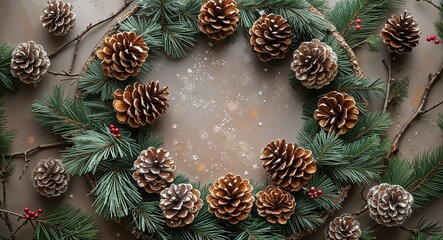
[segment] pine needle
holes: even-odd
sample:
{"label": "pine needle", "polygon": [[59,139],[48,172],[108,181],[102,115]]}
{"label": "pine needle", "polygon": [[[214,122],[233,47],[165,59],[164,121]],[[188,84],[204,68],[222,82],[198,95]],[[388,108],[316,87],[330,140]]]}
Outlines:
{"label": "pine needle", "polygon": [[8,91],[10,91],[14,92],[18,90],[19,81],[15,78],[12,76],[10,68],[12,55],[14,48],[5,44],[0,44],[0,93],[4,93]]}

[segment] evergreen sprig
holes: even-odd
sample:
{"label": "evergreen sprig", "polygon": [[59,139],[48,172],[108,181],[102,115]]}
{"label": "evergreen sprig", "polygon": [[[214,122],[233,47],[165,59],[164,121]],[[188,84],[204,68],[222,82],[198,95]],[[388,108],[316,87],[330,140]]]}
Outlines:
{"label": "evergreen sprig", "polygon": [[91,216],[87,215],[79,209],[69,204],[64,204],[54,209],[50,210],[42,217],[40,221],[36,221],[35,232],[35,238],[38,240],[58,239],[75,240],[93,240],[98,239],[99,235],[98,227]]}
{"label": "evergreen sprig", "polygon": [[437,35],[441,38],[439,39],[443,38],[443,0],[440,0],[439,3],[440,8],[439,9],[439,17],[440,19],[438,21],[434,22],[434,27],[437,33]]}
{"label": "evergreen sprig", "polygon": [[83,175],[89,173],[94,173],[101,162],[106,161],[111,163],[117,159],[124,158],[135,158],[141,151],[140,146],[131,138],[129,133],[121,129],[121,138],[117,139],[109,130],[105,125],[96,131],[92,130],[89,130],[79,134],[69,139],[74,145],[62,151],[62,160],[70,174],[77,175]]}
{"label": "evergreen sprig", "polygon": [[0,44],[0,93],[4,93],[8,91],[12,91],[13,92],[18,90],[19,81],[15,78],[12,76],[10,68],[12,55],[14,48],[5,44]]}
{"label": "evergreen sprig", "polygon": [[[365,42],[374,33],[379,25],[381,20],[384,20],[391,9],[399,7],[404,4],[405,0],[339,0],[331,10],[327,12],[325,17],[335,25],[339,33],[343,36],[350,47],[353,48]],[[362,27],[359,31],[355,29],[355,20],[359,18],[363,20]]]}
{"label": "evergreen sprig", "polygon": [[372,228],[366,227],[368,228],[361,228],[361,235],[359,239],[360,240],[372,240],[376,239],[374,235],[374,230]]}
{"label": "evergreen sprig", "polygon": [[403,78],[405,79],[396,79],[396,80],[392,82],[389,98],[389,103],[391,104],[395,104],[399,105],[403,103],[404,101],[408,96],[408,85],[409,79],[407,78]]}
{"label": "evergreen sprig", "polygon": [[113,219],[115,220],[128,215],[133,208],[142,201],[141,194],[138,192],[137,187],[132,178],[131,171],[122,169],[115,169],[105,173],[97,178],[97,183],[92,192],[96,198],[93,204],[97,214],[107,219]]}
{"label": "evergreen sprig", "polygon": [[307,0],[308,3],[321,12],[324,13],[329,9],[328,1],[326,0]]}
{"label": "evergreen sprig", "polygon": [[339,190],[337,187],[329,177],[322,173],[314,175],[307,185],[308,190],[310,186],[314,186],[317,189],[321,189],[323,193],[320,197],[313,200],[319,205],[321,209],[329,213],[333,213],[336,210],[342,208],[338,200],[339,198]]}
{"label": "evergreen sprig", "polygon": [[14,173],[16,165],[11,160],[6,158],[2,155],[0,157],[0,178],[1,180],[5,180],[9,178]]}
{"label": "evergreen sprig", "polygon": [[144,201],[139,203],[131,209],[130,214],[132,220],[132,224],[139,230],[146,233],[155,234],[156,237],[163,240],[166,240],[170,239],[170,235],[166,232],[164,227],[165,223],[165,219],[164,218],[161,210],[158,203],[158,199],[155,199],[155,201]]}
{"label": "evergreen sprig", "polygon": [[[285,239],[278,225],[274,224],[269,224],[265,218],[257,217],[252,216],[245,220],[240,223],[238,227],[239,231],[233,231],[230,239],[239,240],[249,240],[253,239],[262,240],[278,240]],[[233,226],[230,227],[233,228]]]}
{"label": "evergreen sprig", "polygon": [[359,119],[356,125],[351,129],[346,134],[341,137],[346,142],[352,142],[366,137],[375,136],[384,136],[389,128],[392,124],[392,120],[390,118],[389,114],[384,112],[370,112],[363,116],[359,116]]}
{"label": "evergreen sprig", "polygon": [[296,200],[297,204],[297,209],[294,215],[288,220],[287,224],[283,225],[282,228],[285,236],[291,236],[295,234],[300,232],[312,230],[322,225],[326,221],[322,218],[320,210],[318,212],[318,206],[316,202],[310,199],[305,196],[301,196]]}
{"label": "evergreen sprig", "polygon": [[16,132],[12,130],[7,130],[6,127],[7,122],[5,105],[4,102],[0,102],[0,155],[3,155],[10,151],[12,147],[12,145],[14,141]]}

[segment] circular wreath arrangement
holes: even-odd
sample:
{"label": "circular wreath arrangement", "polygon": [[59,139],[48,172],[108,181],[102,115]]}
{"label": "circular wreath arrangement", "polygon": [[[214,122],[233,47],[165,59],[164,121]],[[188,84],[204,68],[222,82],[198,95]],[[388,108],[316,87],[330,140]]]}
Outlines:
{"label": "circular wreath arrangement", "polygon": [[[59,195],[65,191],[69,175],[81,175],[87,178],[95,198],[94,206],[98,215],[124,224],[139,239],[299,239],[318,228],[340,205],[352,184],[367,183],[380,177],[384,159],[391,146],[390,142],[382,139],[391,123],[388,114],[367,111],[367,100],[384,98],[383,87],[378,80],[364,77],[352,50],[344,39],[317,9],[303,1],[281,1],[273,2],[245,0],[168,1],[142,0],[110,28],[83,68],[75,97],[66,97],[58,86],[43,99],[33,104],[33,110],[39,122],[64,138],[71,145],[63,150],[61,160],[53,159],[42,161],[33,172],[35,184],[41,194],[50,197]],[[161,139],[153,134],[149,126],[167,113],[169,95],[168,88],[159,81],[143,81],[140,77],[151,69],[151,56],[157,54],[160,49],[173,58],[182,58],[192,49],[200,32],[204,33],[208,38],[219,41],[229,38],[240,27],[247,29],[247,38],[258,59],[264,62],[287,61],[286,53],[293,51],[290,82],[294,89],[301,90],[308,100],[304,107],[305,124],[298,137],[298,143],[290,143],[282,139],[274,139],[262,149],[260,161],[272,184],[260,187],[242,176],[228,173],[207,186],[191,182],[186,175],[179,173],[168,150],[161,148]],[[389,226],[400,225],[410,214],[414,197],[399,185],[381,184],[370,189],[367,207],[377,223]],[[26,83],[37,83],[46,72],[50,62],[41,45],[31,42],[19,46],[13,54],[12,74]],[[406,12],[389,20],[382,34],[386,45],[395,52],[406,52],[418,44],[419,29]],[[344,215],[333,220],[326,231],[326,239],[338,239],[337,232],[348,237],[342,239],[358,239],[362,233],[358,222],[350,215]],[[42,20],[50,30],[63,35],[72,28],[75,16],[70,5],[52,2],[47,8],[66,11],[67,22],[64,29],[55,29],[55,25],[46,18]],[[394,217],[386,218],[387,213],[379,211],[386,196],[402,195],[402,207]],[[411,37],[399,42],[392,33],[404,21]],[[37,60],[32,63],[36,72],[23,67],[23,54],[32,53]],[[55,172],[50,179],[44,174],[46,170]],[[393,20],[401,23],[389,25]]]}

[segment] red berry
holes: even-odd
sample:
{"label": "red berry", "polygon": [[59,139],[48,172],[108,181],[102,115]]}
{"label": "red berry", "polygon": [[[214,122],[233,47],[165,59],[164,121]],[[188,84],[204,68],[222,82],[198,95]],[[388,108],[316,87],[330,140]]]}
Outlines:
{"label": "red berry", "polygon": [[431,41],[431,37],[427,37],[426,40],[426,41],[430,42]]}
{"label": "red berry", "polygon": [[361,27],[360,25],[356,25],[355,29],[358,31],[362,28]]}
{"label": "red berry", "polygon": [[314,194],[310,192],[309,191],[308,196],[312,196]]}
{"label": "red berry", "polygon": [[319,191],[318,189],[316,194],[321,195],[323,194],[322,190],[319,189]]}
{"label": "red berry", "polygon": [[24,212],[28,212],[29,210],[29,208],[25,207],[24,210]]}
{"label": "red berry", "polygon": [[31,216],[35,214],[36,213],[32,211],[28,211],[28,214],[31,215]]}
{"label": "red berry", "polygon": [[361,24],[361,19],[356,19],[356,23],[359,24]]}
{"label": "red berry", "polygon": [[120,133],[120,129],[119,128],[115,128],[115,133]]}
{"label": "red berry", "polygon": [[431,40],[435,40],[436,38],[436,36],[435,35],[431,35],[430,38]]}
{"label": "red berry", "polygon": [[42,213],[43,211],[40,207],[38,210],[38,213]]}
{"label": "red berry", "polygon": [[309,190],[312,192],[313,192],[317,189],[313,186],[312,187],[311,186]]}
{"label": "red berry", "polygon": [[439,44],[440,42],[440,40],[436,39],[435,38],[435,42],[434,40],[435,44]]}
{"label": "red berry", "polygon": [[109,131],[114,134],[116,133],[116,129],[114,128],[113,128]]}
{"label": "red berry", "polygon": [[115,136],[118,140],[119,139],[121,138],[121,134],[117,133],[119,134],[115,134]]}
{"label": "red berry", "polygon": [[115,125],[112,124],[108,127],[111,129],[115,128]]}
{"label": "red berry", "polygon": [[36,212],[36,214],[34,214],[34,218],[37,219],[39,218],[39,216]]}
{"label": "red berry", "polygon": [[310,199],[314,199],[314,196],[312,195],[311,194]]}
{"label": "red berry", "polygon": [[30,218],[30,215],[26,215],[25,218],[28,220],[30,220],[31,216]]}

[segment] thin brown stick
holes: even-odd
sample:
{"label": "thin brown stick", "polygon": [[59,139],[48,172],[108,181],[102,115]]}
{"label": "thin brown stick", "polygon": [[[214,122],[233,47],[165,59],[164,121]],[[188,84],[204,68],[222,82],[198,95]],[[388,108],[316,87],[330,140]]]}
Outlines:
{"label": "thin brown stick", "polygon": [[390,93],[392,84],[394,81],[394,80],[392,76],[392,62],[396,60],[394,59],[396,58],[392,57],[388,64],[384,59],[382,61],[388,73],[388,78],[386,84],[386,94],[383,107],[383,112],[386,112],[388,108],[390,100]]}
{"label": "thin brown stick", "polygon": [[[11,222],[9,218],[9,214],[8,213],[9,211],[5,210],[8,212],[3,212],[3,219],[9,231],[11,236],[11,240],[17,240],[13,233],[14,233],[14,229],[13,228]],[[4,183],[2,185],[2,193],[3,197],[2,204],[2,208],[6,208],[6,187]]]}
{"label": "thin brown stick", "polygon": [[356,216],[356,217],[369,210],[368,206],[366,203],[365,206],[361,209],[355,213],[351,214],[352,216]]}
{"label": "thin brown stick", "polygon": [[403,230],[408,232],[412,235],[414,236],[418,235],[419,231],[420,230],[414,229],[409,229],[403,226],[399,225],[398,227]]}
{"label": "thin brown stick", "polygon": [[441,101],[437,103],[431,107],[425,110],[423,110],[421,114],[424,114],[436,108],[442,104],[443,104],[443,100],[441,100]]}
{"label": "thin brown stick", "polygon": [[48,71],[48,73],[53,75],[56,76],[60,76],[75,77],[79,76],[79,73],[75,73],[63,71],[60,72]]}
{"label": "thin brown stick", "polygon": [[439,10],[442,8],[431,1],[433,0],[423,0],[426,2],[430,4],[434,7]]}
{"label": "thin brown stick", "polygon": [[55,142],[57,143],[41,144],[35,147],[29,149],[23,152],[19,152],[11,154],[4,156],[8,158],[23,157],[25,162],[22,172],[19,178],[20,180],[24,174],[25,173],[28,166],[29,160],[30,162],[29,156],[41,150],[47,149],[54,148],[64,147],[72,145],[72,143],[66,142]]}
{"label": "thin brown stick", "polygon": [[73,39],[67,42],[59,47],[52,53],[47,56],[50,58],[55,57],[60,51],[71,44],[76,41],[80,41],[83,36],[95,27],[113,18],[118,15],[126,9],[134,0],[125,0],[123,5],[117,12],[113,13],[109,16],[108,17],[97,22],[93,24],[91,23],[87,26],[85,30],[79,34]]}
{"label": "thin brown stick", "polygon": [[75,62],[78,54],[80,44],[80,40],[77,40],[75,46],[74,53],[72,58],[71,63],[69,70],[68,74],[69,73],[71,74],[75,66]]}
{"label": "thin brown stick", "polygon": [[28,223],[28,221],[24,221],[20,226],[15,229],[11,236],[15,236],[16,233],[24,226]]}
{"label": "thin brown stick", "polygon": [[414,114],[410,117],[408,121],[404,123],[402,127],[396,135],[391,146],[391,150],[387,155],[385,159],[385,167],[388,163],[388,159],[394,154],[397,153],[399,148],[399,144],[403,136],[406,131],[416,119],[418,119],[421,115],[425,113],[425,107],[432,87],[435,82],[441,77],[443,70],[443,62],[436,74],[430,74],[424,91],[421,100],[420,104]]}

